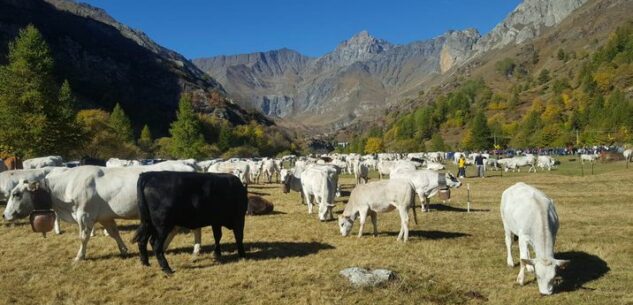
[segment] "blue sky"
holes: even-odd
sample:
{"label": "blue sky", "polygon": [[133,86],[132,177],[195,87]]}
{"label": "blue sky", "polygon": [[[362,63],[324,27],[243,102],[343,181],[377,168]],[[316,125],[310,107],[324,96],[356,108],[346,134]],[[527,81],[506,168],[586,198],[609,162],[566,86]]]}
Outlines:
{"label": "blue sky", "polygon": [[399,44],[432,38],[452,29],[476,28],[482,33],[487,33],[519,4],[521,0],[390,0],[385,1],[371,0],[326,0],[312,1],[290,0],[228,0],[224,1],[208,0],[157,0],[78,0],[104,9],[117,20],[135,29],[140,29],[161,45],[177,51],[189,58],[246,53],[276,49],[286,47],[310,56],[320,56],[333,49],[340,42],[363,30],[377,37]]}

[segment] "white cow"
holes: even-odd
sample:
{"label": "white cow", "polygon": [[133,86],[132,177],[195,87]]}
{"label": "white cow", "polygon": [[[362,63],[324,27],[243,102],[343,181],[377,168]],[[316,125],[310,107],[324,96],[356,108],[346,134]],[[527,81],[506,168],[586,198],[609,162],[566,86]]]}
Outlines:
{"label": "white cow", "polygon": [[250,161],[249,163],[250,177],[250,181],[256,184],[259,184],[259,180],[261,176],[263,166],[263,162],[261,161]]}
{"label": "white cow", "polygon": [[428,161],[426,164],[426,169],[437,171],[446,169],[445,168],[445,166],[443,164],[431,161]]}
{"label": "white cow", "polygon": [[409,208],[413,209],[415,223],[417,224],[417,218],[414,206],[415,202],[415,195],[413,189],[408,181],[395,179],[381,181],[377,181],[356,186],[352,191],[342,215],[339,215],[338,222],[340,231],[343,236],[347,236],[351,231],[354,222],[358,214],[360,221],[360,225],[358,237],[362,236],[365,222],[368,214],[373,222],[374,235],[377,235],[377,213],[382,213],[391,211],[397,209],[399,213],[401,221],[401,228],[397,240],[408,241],[408,212]]}
{"label": "white cow", "polygon": [[293,169],[282,169],[280,172],[280,177],[282,185],[282,189],[283,193],[289,193],[290,190],[301,193],[303,198],[302,185],[300,176],[303,169],[295,168]]}
{"label": "white cow", "polygon": [[592,163],[596,161],[598,157],[598,154],[582,154],[580,155],[581,163],[585,164],[583,163],[586,161]]}
{"label": "white cow", "polygon": [[555,164],[555,160],[550,156],[538,156],[537,158],[536,165],[543,170],[544,170],[547,168],[548,171],[551,171],[552,168]]}
{"label": "white cow", "polygon": [[275,174],[277,178],[277,182],[279,182],[279,169],[277,165],[273,159],[266,159],[265,161],[264,159],[262,166],[262,170],[266,177],[268,183],[272,183],[272,178]]}
{"label": "white cow", "polygon": [[[75,261],[81,260],[85,258],[87,244],[93,227],[96,222],[100,223],[116,242],[122,255],[127,254],[127,249],[120,236],[114,220],[119,218],[130,219],[138,219],[138,213],[136,183],[140,174],[145,171],[160,171],[159,167],[153,165],[133,168],[108,168],[93,166],[82,166],[48,174],[45,178],[33,181],[26,181],[17,185],[12,191],[4,213],[5,219],[10,221],[19,218],[27,217],[32,210],[35,193],[39,192],[38,196],[48,196],[52,202],[53,209],[62,221],[78,223],[81,242]],[[196,242],[194,246],[194,255],[200,251],[200,230],[194,230],[194,237]],[[169,240],[174,236],[176,229],[170,236]]]}
{"label": "white cow", "polygon": [[141,166],[140,162],[136,160],[127,160],[115,158],[109,158],[106,163],[106,167],[124,167],[137,166]]}
{"label": "white cow", "polygon": [[[520,259],[520,271],[516,281],[522,286],[525,282],[525,270],[528,265],[535,273],[540,293],[544,295],[552,295],[554,278],[556,274],[556,267],[563,267],[570,262],[565,260],[558,260],[554,258],[554,246],[559,225],[558,217],[553,200],[546,196],[542,191],[524,183],[520,182],[505,190],[502,195],[500,208],[505,234],[505,240],[507,251],[507,263],[508,267],[515,267],[511,252],[511,247],[514,235],[518,236]],[[531,246],[536,256],[534,259],[530,259],[530,253],[527,246]]]}
{"label": "white cow", "polygon": [[228,161],[226,162],[219,162],[212,165],[208,168],[207,172],[212,173],[226,173],[235,174],[237,168],[239,171],[239,177],[243,184],[251,184],[250,177],[250,166],[248,162],[244,161]]}
{"label": "white cow", "polygon": [[63,166],[63,160],[61,156],[48,156],[44,157],[41,157],[29,159],[23,161],[23,169],[36,169],[46,167],[58,167]]}
{"label": "white cow", "polygon": [[631,162],[633,157],[633,149],[627,149],[623,151],[623,155],[626,161]]}
{"label": "white cow", "polygon": [[[428,211],[430,201],[429,198],[437,194],[443,183],[445,182],[445,186],[449,188],[457,188],[461,186],[461,182],[450,173],[439,173],[435,171],[425,169],[421,170],[399,169],[393,171],[390,176],[390,179],[396,179],[409,181],[418,195],[421,202],[421,209],[424,211]],[[443,182],[439,180],[444,177]]]}
{"label": "white cow", "polygon": [[329,166],[314,165],[304,170],[300,176],[303,194],[308,206],[308,213],[311,214],[313,206],[311,196],[319,204],[319,219],[322,221],[333,219],[332,210],[334,206],[334,200],[336,195],[338,182],[338,174],[337,170]]}
{"label": "white cow", "polygon": [[356,184],[363,184],[367,183],[368,179],[369,169],[367,165],[359,160],[355,160],[352,162],[352,166]]}

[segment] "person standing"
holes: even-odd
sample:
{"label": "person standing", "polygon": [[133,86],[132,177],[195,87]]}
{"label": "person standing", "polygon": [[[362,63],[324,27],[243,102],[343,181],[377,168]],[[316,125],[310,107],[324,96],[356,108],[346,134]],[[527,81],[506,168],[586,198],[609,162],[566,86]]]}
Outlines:
{"label": "person standing", "polygon": [[486,158],[480,153],[475,157],[475,163],[477,170],[477,176],[483,178],[485,177],[485,170],[484,163]]}
{"label": "person standing", "polygon": [[458,160],[458,178],[465,178],[465,169],[466,163],[465,156],[462,154]]}

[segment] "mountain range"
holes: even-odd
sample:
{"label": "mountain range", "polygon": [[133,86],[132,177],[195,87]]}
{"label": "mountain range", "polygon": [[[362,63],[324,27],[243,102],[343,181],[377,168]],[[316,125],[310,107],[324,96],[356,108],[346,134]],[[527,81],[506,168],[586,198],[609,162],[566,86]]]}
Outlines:
{"label": "mountain range", "polygon": [[490,32],[483,36],[475,29],[448,32],[432,39],[397,45],[375,37],[364,31],[339,44],[334,50],[320,57],[309,57],[288,49],[283,49],[247,54],[219,56],[194,59],[193,63],[219,82],[242,107],[259,111],[283,125],[315,132],[334,131],[361,121],[371,121],[384,116],[388,108],[415,97],[437,79],[455,72],[460,67],[491,51],[511,45],[518,45],[537,37],[546,29],[560,23],[571,13],[585,4],[588,0],[525,0]]}

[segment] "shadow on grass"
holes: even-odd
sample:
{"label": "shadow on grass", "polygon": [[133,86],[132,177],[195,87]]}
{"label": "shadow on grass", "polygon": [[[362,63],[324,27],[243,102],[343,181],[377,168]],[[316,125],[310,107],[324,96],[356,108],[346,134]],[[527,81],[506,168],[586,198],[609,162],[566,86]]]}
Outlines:
{"label": "shadow on grass", "polygon": [[558,259],[563,259],[570,260],[569,265],[564,269],[559,271],[559,275],[564,279],[558,286],[556,291],[560,292],[570,292],[582,289],[590,289],[582,286],[585,284],[600,278],[610,271],[610,269],[605,261],[599,257],[585,252],[577,251],[570,251],[566,252],[558,253],[554,256]]}
{"label": "shadow on grass", "polygon": [[276,184],[259,184],[255,185],[253,184],[249,184],[248,187],[248,189],[272,189],[276,188],[281,189],[281,185],[280,184],[274,185]]}
{"label": "shadow on grass", "polygon": [[[279,259],[295,257],[301,257],[318,253],[319,251],[326,250],[335,249],[335,247],[329,244],[316,242],[250,242],[244,244],[248,260],[262,260]],[[231,262],[239,260],[235,243],[221,243],[221,247],[223,255],[220,262]],[[192,253],[193,247],[183,247],[169,250],[165,253],[172,254]],[[206,245],[201,248],[201,253],[213,253],[214,245]]]}
{"label": "shadow on grass", "polygon": [[122,225],[118,224],[117,227],[119,231],[136,231],[139,226],[139,224],[126,224]]}
{"label": "shadow on grass", "polygon": [[17,220],[19,221],[14,221],[8,222],[10,221],[4,221],[1,223],[3,227],[10,227],[8,228],[15,227],[30,226],[30,222],[27,220],[28,221],[21,220]]}
{"label": "shadow on grass", "polygon": [[[456,212],[467,212],[469,211],[465,208],[461,208],[448,205],[444,204],[431,204],[430,207],[431,211],[435,210],[439,211]],[[476,209],[472,208],[471,207],[470,212],[488,212],[491,210],[487,209]]]}
{"label": "shadow on grass", "polygon": [[284,212],[273,210],[272,212],[264,214],[250,215],[247,214],[246,216],[249,217],[263,217],[271,215],[285,215],[288,213]]}
{"label": "shadow on grass", "polygon": [[[413,230],[409,230],[409,237],[418,237],[432,240],[449,239],[453,239],[463,237],[471,236],[470,234],[458,232],[431,231]],[[379,235],[396,236],[399,234],[399,231],[395,232],[379,232]]]}

